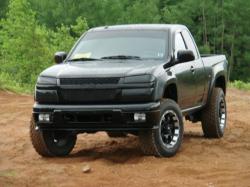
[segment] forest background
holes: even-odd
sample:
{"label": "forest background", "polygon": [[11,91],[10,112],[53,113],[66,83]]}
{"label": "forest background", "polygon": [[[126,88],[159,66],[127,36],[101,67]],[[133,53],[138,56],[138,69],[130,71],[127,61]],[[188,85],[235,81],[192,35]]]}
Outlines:
{"label": "forest background", "polygon": [[250,89],[250,47],[250,4],[248,0],[0,0],[0,88],[20,92],[32,93],[37,77],[42,70],[49,66],[53,65],[53,56],[56,51],[69,51],[75,42],[87,29],[98,26],[121,24],[144,23],[174,23],[183,24],[187,26],[193,34],[201,53],[225,54],[230,64],[230,77],[231,85],[239,88]]}

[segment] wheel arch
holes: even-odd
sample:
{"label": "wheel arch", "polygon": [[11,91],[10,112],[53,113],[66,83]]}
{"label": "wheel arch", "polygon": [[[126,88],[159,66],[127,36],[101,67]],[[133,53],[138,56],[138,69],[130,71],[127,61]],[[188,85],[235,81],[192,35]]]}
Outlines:
{"label": "wheel arch", "polygon": [[221,88],[226,96],[226,79],[224,75],[218,75],[215,80],[214,85],[214,87]]}
{"label": "wheel arch", "polygon": [[162,96],[163,99],[168,99],[166,98],[174,100],[177,104],[178,102],[178,90],[176,82],[173,80],[171,81],[170,81],[165,85]]}
{"label": "wheel arch", "polygon": [[211,82],[210,89],[209,88],[207,103],[210,101],[213,89],[216,88],[221,88],[223,91],[226,96],[226,94],[227,82],[225,72],[223,71],[221,71],[217,73],[214,77],[213,81]]}

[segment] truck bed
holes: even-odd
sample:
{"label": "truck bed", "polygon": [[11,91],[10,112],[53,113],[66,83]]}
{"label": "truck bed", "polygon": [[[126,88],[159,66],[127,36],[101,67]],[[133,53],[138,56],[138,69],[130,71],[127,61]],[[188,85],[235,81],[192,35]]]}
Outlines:
{"label": "truck bed", "polygon": [[226,57],[225,55],[209,54],[201,54],[201,57],[205,66],[211,66],[211,67],[221,62],[225,62],[226,61]]}

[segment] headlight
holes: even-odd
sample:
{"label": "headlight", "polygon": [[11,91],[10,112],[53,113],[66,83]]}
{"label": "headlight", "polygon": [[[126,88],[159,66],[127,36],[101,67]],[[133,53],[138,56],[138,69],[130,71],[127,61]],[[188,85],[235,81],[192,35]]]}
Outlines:
{"label": "headlight", "polygon": [[48,77],[39,76],[37,82],[37,84],[48,85],[57,85],[57,79],[56,78]]}
{"label": "headlight", "polygon": [[125,83],[150,83],[154,81],[155,81],[155,77],[151,75],[135,75],[137,76],[133,76],[125,77],[124,82]]}

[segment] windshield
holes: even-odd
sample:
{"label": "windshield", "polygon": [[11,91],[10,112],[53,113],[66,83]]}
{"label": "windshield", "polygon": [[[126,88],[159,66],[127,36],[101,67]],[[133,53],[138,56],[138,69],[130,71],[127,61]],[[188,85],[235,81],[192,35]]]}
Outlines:
{"label": "windshield", "polygon": [[120,31],[102,31],[90,32],[85,35],[78,43],[71,54],[68,60],[81,59],[142,59],[163,59],[165,56],[167,49],[166,50],[167,42],[167,35],[166,31],[160,31],[138,30],[127,30],[123,31],[119,30]]}

